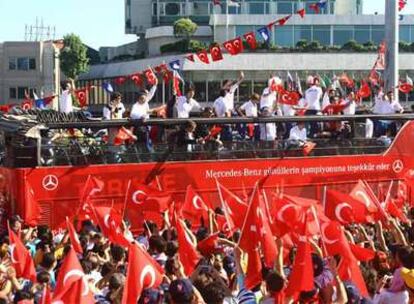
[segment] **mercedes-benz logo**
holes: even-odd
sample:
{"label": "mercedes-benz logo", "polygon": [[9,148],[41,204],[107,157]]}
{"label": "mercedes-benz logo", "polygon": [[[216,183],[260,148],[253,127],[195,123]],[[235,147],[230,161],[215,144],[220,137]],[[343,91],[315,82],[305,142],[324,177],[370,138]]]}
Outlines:
{"label": "mercedes-benz logo", "polygon": [[42,183],[42,185],[44,189],[48,191],[52,191],[56,189],[58,186],[59,182],[57,176],[53,175],[47,175],[43,178]]}
{"label": "mercedes-benz logo", "polygon": [[402,161],[398,159],[399,160],[395,160],[392,165],[392,168],[395,173],[399,173],[403,170],[404,166]]}

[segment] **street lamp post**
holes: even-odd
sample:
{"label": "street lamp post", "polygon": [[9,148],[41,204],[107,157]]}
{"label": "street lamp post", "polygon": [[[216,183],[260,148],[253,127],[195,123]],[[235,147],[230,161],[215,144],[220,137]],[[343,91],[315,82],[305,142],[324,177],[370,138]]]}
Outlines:
{"label": "street lamp post", "polygon": [[385,64],[386,62],[385,71],[385,84],[386,92],[391,91],[395,92],[394,93],[395,98],[398,102],[398,93],[399,71],[399,31],[398,0],[385,0],[385,37],[386,45]]}

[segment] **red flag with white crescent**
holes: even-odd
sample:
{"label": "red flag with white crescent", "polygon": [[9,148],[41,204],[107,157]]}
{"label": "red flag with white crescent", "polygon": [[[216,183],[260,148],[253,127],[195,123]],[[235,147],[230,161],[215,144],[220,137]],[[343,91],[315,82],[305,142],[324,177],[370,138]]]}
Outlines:
{"label": "red flag with white crescent", "polygon": [[69,235],[73,249],[79,254],[83,254],[83,251],[79,238],[73,225],[68,218],[67,216],[66,218],[66,222]]}
{"label": "red flag with white crescent", "polygon": [[251,49],[256,49],[257,47],[257,43],[256,39],[255,34],[254,32],[247,32],[249,33],[245,33],[243,36],[245,40],[248,44]]}
{"label": "red flag with white crescent", "polygon": [[148,83],[148,84],[153,85],[157,84],[156,83],[156,80],[157,78],[152,69],[150,68],[149,68],[145,70],[144,69],[143,73]]}
{"label": "red flag with white crescent", "polygon": [[200,61],[201,61],[206,64],[209,64],[210,63],[207,51],[206,50],[202,50],[198,52],[196,53],[198,54],[196,54]]}
{"label": "red flag with white crescent", "polygon": [[11,262],[16,271],[17,278],[25,278],[35,282],[36,278],[36,272],[33,260],[29,252],[24,245],[21,239],[17,236],[15,232],[9,228],[8,230],[9,236],[9,242],[10,256]]}
{"label": "red flag with white crescent", "polygon": [[79,102],[79,103],[82,108],[86,106],[88,103],[88,89],[86,88],[81,88],[83,89],[78,89],[74,92],[76,97]]}

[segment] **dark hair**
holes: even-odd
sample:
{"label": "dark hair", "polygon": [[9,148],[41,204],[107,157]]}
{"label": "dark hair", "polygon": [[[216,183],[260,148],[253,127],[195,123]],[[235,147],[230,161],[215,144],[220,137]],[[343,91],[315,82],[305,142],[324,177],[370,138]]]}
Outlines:
{"label": "dark hair", "polygon": [[45,283],[49,283],[50,281],[50,273],[46,271],[40,271],[39,273],[38,271],[36,278],[37,282],[41,284]]}
{"label": "dark hair", "polygon": [[221,89],[219,93],[220,98],[221,97],[225,97],[227,93],[227,90],[223,89]]}
{"label": "dark hair", "polygon": [[115,100],[119,98],[122,98],[122,94],[119,92],[113,92],[110,97],[111,101]]}
{"label": "dark hair", "polygon": [[168,257],[174,257],[175,255],[178,251],[178,243],[175,241],[169,241],[167,244],[165,252]]}
{"label": "dark hair", "polygon": [[125,249],[122,247],[117,245],[113,245],[111,249],[111,255],[113,258],[114,262],[118,262],[122,261],[122,260],[125,256]]}
{"label": "dark hair", "polygon": [[166,251],[167,246],[167,242],[160,236],[156,235],[152,235],[149,240],[149,250],[153,252],[156,251],[157,253],[161,253]]}
{"label": "dark hair", "polygon": [[269,291],[272,293],[278,292],[282,290],[284,286],[284,280],[282,276],[281,276],[277,273],[273,271],[270,271],[267,275],[265,280],[268,291]]}
{"label": "dark hair", "polygon": [[197,125],[196,124],[193,120],[188,120],[185,125],[185,129],[194,128],[196,128]]}
{"label": "dark hair", "polygon": [[186,95],[187,94],[191,92],[195,92],[195,89],[194,88],[190,86],[186,91]]}
{"label": "dark hair", "polygon": [[214,281],[201,288],[200,292],[205,302],[211,304],[222,304],[227,292],[223,285],[216,281]]}
{"label": "dark hair", "polygon": [[43,268],[48,269],[53,266],[53,265],[56,261],[56,259],[53,253],[45,253],[43,256],[42,260],[40,264]]}

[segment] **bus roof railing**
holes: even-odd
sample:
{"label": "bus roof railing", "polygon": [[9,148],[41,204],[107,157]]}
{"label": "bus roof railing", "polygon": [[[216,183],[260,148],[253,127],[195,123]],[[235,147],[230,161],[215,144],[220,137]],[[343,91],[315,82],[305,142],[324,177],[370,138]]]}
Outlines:
{"label": "bus roof railing", "polygon": [[403,121],[414,120],[414,114],[398,114],[386,115],[368,114],[366,115],[339,115],[327,116],[323,115],[305,116],[285,116],[263,117],[254,118],[244,117],[214,118],[203,118],[193,117],[186,119],[161,119],[157,118],[145,120],[122,119],[114,120],[91,120],[79,122],[52,122],[44,123],[45,127],[49,129],[58,129],[75,128],[79,129],[84,128],[109,128],[139,126],[151,126],[155,125],[162,126],[183,125],[187,123],[188,120],[191,120],[198,124],[205,124],[209,125],[218,124],[230,124],[267,123],[302,122],[321,122],[344,121],[355,121],[360,122],[367,119],[376,120]]}

